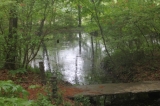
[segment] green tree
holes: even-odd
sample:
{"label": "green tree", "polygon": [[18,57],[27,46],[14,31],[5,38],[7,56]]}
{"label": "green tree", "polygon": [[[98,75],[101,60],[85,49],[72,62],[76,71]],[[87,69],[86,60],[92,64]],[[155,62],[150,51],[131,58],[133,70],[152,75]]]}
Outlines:
{"label": "green tree", "polygon": [[[15,69],[16,67],[15,62],[16,64],[17,50],[16,52],[17,46],[17,31],[18,19],[16,10],[16,6],[14,2],[7,1],[2,3],[2,9],[4,6],[5,8],[7,4],[10,7],[6,10],[9,11],[8,14],[6,14],[8,17],[7,16],[8,20],[8,32],[5,37],[5,42],[6,40],[5,44],[6,42],[5,51],[6,55],[5,56],[5,67],[8,69]],[[4,34],[4,31],[1,25],[1,33]],[[2,16],[1,19],[2,21]],[[2,14],[4,14],[3,12]]]}
{"label": "green tree", "polygon": [[159,51],[159,18],[159,10],[158,12],[159,6],[159,1],[157,0],[151,1],[153,0],[146,0],[148,1],[140,0],[136,0],[132,1],[126,0],[107,0],[109,1],[101,0],[98,1],[92,0],[89,1],[81,0],[81,4],[83,8],[82,11],[82,15],[85,23],[84,24],[88,32],[93,32],[97,30],[98,30],[101,35],[101,38],[105,47],[107,55],[111,59],[108,59],[112,61],[112,65],[113,65],[118,68],[120,64],[121,65],[123,64],[129,66],[130,66],[137,61],[141,59],[147,59],[145,58],[153,59]]}

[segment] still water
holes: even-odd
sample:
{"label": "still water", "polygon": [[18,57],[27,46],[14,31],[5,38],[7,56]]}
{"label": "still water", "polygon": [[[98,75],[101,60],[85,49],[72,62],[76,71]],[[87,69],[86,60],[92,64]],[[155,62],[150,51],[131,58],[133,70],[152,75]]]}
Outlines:
{"label": "still water", "polygon": [[73,84],[84,84],[99,83],[101,78],[104,77],[104,73],[100,66],[100,63],[104,56],[104,48],[100,40],[97,39],[97,37],[94,37],[89,34],[85,33],[70,33],[66,34],[59,34],[51,36],[49,39],[44,42],[44,44],[46,49],[44,49],[44,46],[41,48],[35,60],[31,62],[32,67],[38,66],[39,61],[43,61],[44,63],[45,71],[50,70],[53,72],[61,73],[63,77],[62,76],[63,80],[67,81]]}

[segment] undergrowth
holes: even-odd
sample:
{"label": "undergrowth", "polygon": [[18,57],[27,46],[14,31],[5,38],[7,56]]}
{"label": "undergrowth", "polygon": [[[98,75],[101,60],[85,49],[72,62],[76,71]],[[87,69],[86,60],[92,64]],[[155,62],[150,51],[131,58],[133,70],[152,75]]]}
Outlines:
{"label": "undergrowth", "polygon": [[[9,80],[7,81],[0,81],[0,106],[56,106],[54,105],[49,101],[51,100],[48,100],[47,96],[41,95],[38,96],[40,97],[36,100],[29,100],[27,99],[28,93],[22,86],[14,84],[13,81]],[[33,86],[33,85],[30,87],[34,89],[36,86]]]}
{"label": "undergrowth", "polygon": [[[155,54],[153,55],[149,55],[149,54],[138,51],[139,52],[133,52],[125,51],[125,53],[119,51],[115,51],[111,56],[111,58],[107,57],[105,57],[101,63],[101,67],[105,70],[106,74],[107,75],[112,76],[112,81],[115,82],[130,82],[146,80],[151,80],[148,76],[152,76],[154,80],[159,80],[159,77],[157,77],[159,74],[160,69],[159,65],[160,59],[160,54],[153,53]],[[146,77],[143,78],[143,75],[146,75]],[[154,73],[158,73],[157,75]]]}

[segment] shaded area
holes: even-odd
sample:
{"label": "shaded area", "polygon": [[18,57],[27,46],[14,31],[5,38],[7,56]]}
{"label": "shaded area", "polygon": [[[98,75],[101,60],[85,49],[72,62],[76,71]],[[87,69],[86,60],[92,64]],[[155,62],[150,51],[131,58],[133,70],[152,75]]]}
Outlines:
{"label": "shaded area", "polygon": [[[100,104],[104,106],[158,106],[160,102],[160,81],[143,81],[145,82],[127,83],[118,83],[102,84],[92,85],[74,86],[66,86],[60,89],[65,92],[63,92],[64,96],[69,98],[72,99],[77,100],[77,98],[84,98],[89,97],[89,100],[92,105],[93,106],[99,106]],[[101,100],[101,104],[100,102]]]}

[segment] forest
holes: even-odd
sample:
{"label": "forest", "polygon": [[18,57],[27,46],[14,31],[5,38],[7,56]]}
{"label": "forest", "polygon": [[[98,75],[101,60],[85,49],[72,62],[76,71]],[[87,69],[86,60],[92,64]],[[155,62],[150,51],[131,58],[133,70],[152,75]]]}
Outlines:
{"label": "forest", "polygon": [[[74,64],[76,68],[76,75],[79,66],[78,62],[81,58],[82,52],[84,52],[91,57],[91,62],[99,62],[97,63],[91,63],[92,71],[95,70],[97,74],[93,73],[89,75],[85,73],[85,77],[88,78],[89,84],[100,83],[107,83],[109,77],[111,82],[133,82],[151,80],[160,80],[160,68],[159,64],[160,60],[160,0],[0,0],[0,76],[1,74],[0,83],[0,105],[5,106],[66,106],[78,106],[76,102],[66,99],[62,92],[65,89],[63,84],[67,82],[61,80],[64,72],[59,71],[60,67],[55,70],[54,65],[52,70],[45,72],[46,79],[50,80],[49,78],[54,74],[60,84],[56,83],[55,88],[59,88],[56,95],[56,98],[46,91],[52,91],[50,84],[43,85],[40,80],[43,75],[42,74],[38,67],[32,67],[31,63],[39,56],[39,52],[43,49],[42,51],[46,51],[47,59],[49,60],[48,56],[51,51],[47,51],[47,46],[51,45],[55,48],[69,39],[72,39],[71,43],[77,44],[73,41],[78,39],[79,51]],[[79,105],[80,106],[93,105],[88,102],[88,99],[84,99]],[[86,34],[91,40],[91,44],[87,44],[87,38],[83,35]],[[101,57],[99,53],[102,48],[103,56]],[[98,50],[96,45],[100,45]],[[51,44],[47,44],[47,42],[51,42]],[[40,60],[44,62],[44,58]],[[92,51],[90,53],[86,50]],[[83,63],[87,65],[90,63]],[[83,48],[80,46],[86,46]],[[65,55],[69,57],[69,54]],[[93,76],[91,75],[99,75],[97,76]],[[100,68],[95,68],[99,66]],[[78,84],[77,80],[76,84]]]}

